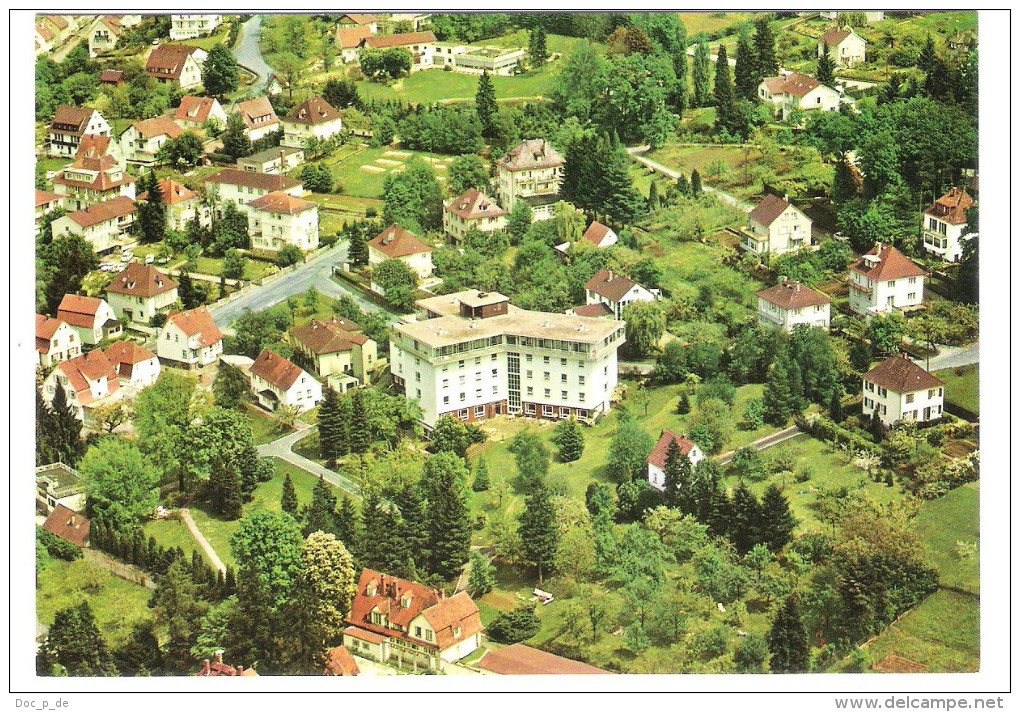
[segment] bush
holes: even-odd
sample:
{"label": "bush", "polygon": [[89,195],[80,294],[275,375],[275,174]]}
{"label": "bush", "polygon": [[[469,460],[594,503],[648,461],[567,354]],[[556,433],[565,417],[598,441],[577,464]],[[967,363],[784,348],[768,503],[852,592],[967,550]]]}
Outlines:
{"label": "bush", "polygon": [[736,388],[727,377],[719,375],[704,382],[699,388],[697,394],[699,403],[714,398],[721,400],[727,404],[732,406],[736,392]]}
{"label": "bush", "polygon": [[496,617],[487,627],[488,637],[497,642],[507,644],[518,643],[534,636],[539,630],[541,626],[535,615],[534,608],[529,605],[524,605],[510,612],[505,612]]}
{"label": "bush", "polygon": [[37,540],[45,547],[47,551],[52,557],[67,561],[72,561],[82,558],[83,554],[81,548],[37,526]]}
{"label": "bush", "polygon": [[289,244],[282,247],[277,254],[276,259],[278,265],[284,267],[294,265],[302,259],[302,252],[296,245]]}

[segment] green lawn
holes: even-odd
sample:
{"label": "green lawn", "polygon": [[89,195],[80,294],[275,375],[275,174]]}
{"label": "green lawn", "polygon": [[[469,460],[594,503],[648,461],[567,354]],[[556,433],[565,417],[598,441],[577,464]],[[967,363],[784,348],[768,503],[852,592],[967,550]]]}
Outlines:
{"label": "green lawn", "polygon": [[925,503],[913,521],[914,529],[927,546],[929,563],[939,571],[940,584],[960,589],[978,595],[980,590],[979,571],[980,567],[979,552],[966,556],[961,556],[956,543],[979,544],[979,483],[972,482],[955,489],[943,497]]}
{"label": "green lawn", "polygon": [[[244,280],[252,280],[259,279],[267,274],[274,269],[275,265],[259,260],[248,258],[245,264],[243,276]],[[197,264],[196,271],[199,273],[218,276],[222,273],[223,267],[223,259],[201,256],[196,260]]]}
{"label": "green lawn", "polygon": [[[350,196],[365,199],[379,199],[382,195],[385,177],[394,170],[402,170],[405,163],[414,155],[434,164],[437,179],[443,182],[447,168],[453,157],[444,155],[410,151],[398,148],[386,147],[367,148],[360,146],[348,145],[323,161],[330,169],[334,177],[340,184],[343,196],[328,195],[319,197],[326,203],[334,203]],[[378,205],[370,202],[360,202],[349,206],[352,211],[362,214],[365,208]],[[341,202],[341,207],[349,207]],[[297,175],[298,171],[291,174]]]}
{"label": "green lawn", "polygon": [[153,537],[159,545],[168,548],[181,547],[190,560],[193,551],[198,551],[201,557],[206,558],[202,548],[191,534],[186,525],[178,519],[167,518],[167,519],[149,521],[143,527],[143,531],[146,537]]}
{"label": "green lawn", "polygon": [[256,444],[259,445],[271,442],[281,437],[289,432],[279,423],[268,415],[260,411],[255,406],[244,409],[244,413],[251,424],[253,434]]}
{"label": "green lawn", "polygon": [[36,593],[36,617],[39,622],[48,625],[52,624],[56,611],[88,601],[99,628],[110,646],[114,647],[124,642],[129,636],[134,623],[149,616],[148,601],[151,593],[145,587],[116,577],[107,571],[84,559],[68,562],[53,558],[48,568],[39,575]]}
{"label": "green lawn", "polygon": [[750,20],[754,17],[754,13],[742,12],[688,12],[678,14],[686,28],[688,37],[703,32],[709,33],[728,28],[738,23]]}
{"label": "green lawn", "polygon": [[178,41],[168,41],[169,44],[185,44],[191,46],[198,47],[207,51],[216,45],[224,42],[229,32],[231,25],[231,21],[226,21],[220,25],[212,35],[184,40]]}
{"label": "green lawn", "polygon": [[42,166],[45,171],[57,171],[62,169],[74,160],[72,158],[64,157],[52,157],[38,160],[37,159],[37,164]]}
{"label": "green lawn", "polygon": [[955,404],[974,413],[979,413],[980,400],[979,395],[979,364],[974,364],[954,369],[936,370],[934,374],[945,383],[945,399],[948,404]]}

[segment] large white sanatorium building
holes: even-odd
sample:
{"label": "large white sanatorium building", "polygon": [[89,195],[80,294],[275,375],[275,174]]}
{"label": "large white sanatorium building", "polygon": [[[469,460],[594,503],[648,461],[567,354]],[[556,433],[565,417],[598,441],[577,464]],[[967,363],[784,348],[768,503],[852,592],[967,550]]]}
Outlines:
{"label": "large white sanatorium building", "polygon": [[617,320],[530,311],[514,307],[503,294],[468,291],[420,300],[416,304],[424,312],[422,321],[396,325],[391,340],[391,369],[395,383],[404,389],[407,398],[417,400],[422,408],[424,423],[431,428],[441,416],[450,414],[466,422],[504,414],[563,419],[572,416],[589,423],[608,411],[617,380],[617,350],[625,341],[625,322]]}

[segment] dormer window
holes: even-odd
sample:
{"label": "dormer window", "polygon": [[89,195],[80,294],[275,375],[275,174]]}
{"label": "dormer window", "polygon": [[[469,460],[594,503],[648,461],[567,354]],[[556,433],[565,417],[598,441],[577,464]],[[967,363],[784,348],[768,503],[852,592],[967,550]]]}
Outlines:
{"label": "dormer window", "polygon": [[409,608],[411,604],[412,597],[410,594],[406,594],[401,597],[400,602],[402,608]]}
{"label": "dormer window", "polygon": [[373,582],[369,583],[366,589],[366,595],[369,597],[374,597],[377,592],[377,585]]}

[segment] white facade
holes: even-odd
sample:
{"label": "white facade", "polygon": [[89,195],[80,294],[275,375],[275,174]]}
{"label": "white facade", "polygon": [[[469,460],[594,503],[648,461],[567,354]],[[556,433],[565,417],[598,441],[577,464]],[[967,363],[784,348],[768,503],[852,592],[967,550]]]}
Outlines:
{"label": "white facade", "polygon": [[[861,37],[851,30],[850,34],[837,43],[828,44],[829,55],[838,67],[849,67],[866,61],[866,41]],[[817,45],[817,56],[821,57],[825,50],[826,44],[820,39]]]}
{"label": "white facade", "polygon": [[764,81],[758,86],[758,96],[761,101],[771,105],[776,116],[782,119],[786,119],[794,109],[805,111],[839,111],[840,93],[825,85],[819,85],[800,96],[783,92],[773,93]]}
{"label": "white facade", "polygon": [[104,254],[125,243],[128,228],[133,224],[135,217],[135,210],[91,225],[82,226],[68,215],[61,216],[52,222],[51,227],[54,238],[69,234],[74,234],[80,236],[88,242],[98,254]]}
{"label": "white facade", "polygon": [[885,312],[919,305],[923,302],[924,290],[924,276],[906,277],[889,280],[874,280],[854,270],[850,270],[850,307],[859,314],[866,315],[878,312]]}
{"label": "white facade", "polygon": [[[77,332],[65,322],[61,322],[45,345],[46,351],[37,350],[37,365],[48,368],[60,362],[74,358],[82,353],[82,347],[81,340]],[[37,337],[37,346],[39,342]]]}
{"label": "white facade", "polygon": [[937,386],[906,393],[899,393],[883,387],[865,379],[862,382],[862,414],[869,418],[877,410],[879,419],[888,427],[900,420],[922,422],[939,419],[943,413],[944,386]]}
{"label": "white facade", "polygon": [[[654,488],[660,491],[665,491],[665,473],[664,469],[652,463],[648,463],[648,482]],[[686,454],[693,468],[704,458],[704,454],[696,444],[692,444],[692,449]]]}
{"label": "white facade", "polygon": [[[251,386],[254,393],[262,404],[270,409],[274,409],[280,405],[297,408],[301,413],[313,408],[322,398],[322,384],[310,374],[303,370],[292,385],[286,390],[252,373]],[[264,396],[262,392],[268,390],[275,394],[275,401]]]}
{"label": "white facade", "polygon": [[116,292],[107,292],[107,300],[118,318],[123,318],[132,323],[147,325],[156,314],[169,312],[178,300],[178,291],[176,287],[172,289],[149,297],[129,295]]}
{"label": "white facade", "polygon": [[157,337],[157,354],[160,359],[201,367],[215,362],[223,351],[221,338],[210,344],[201,344],[201,335],[188,336],[172,321],[168,321],[160,330]]}
{"label": "white facade", "polygon": [[250,205],[248,213],[249,229],[253,248],[271,251],[279,251],[285,245],[293,245],[304,251],[316,249],[319,243],[318,228],[318,211],[314,203],[306,209],[291,213],[286,211],[262,210]]}
{"label": "white facade", "polygon": [[742,231],[741,245],[747,250],[759,254],[783,254],[797,251],[806,245],[811,245],[811,219],[790,203],[774,220],[767,224],[763,223],[750,216],[748,228]]}
{"label": "white facade", "polygon": [[153,384],[158,379],[161,369],[158,359],[155,355],[149,358],[130,365],[130,373],[119,374],[119,379],[122,384],[135,386],[142,388]]}
{"label": "white facade", "polygon": [[[73,324],[69,324],[77,334],[81,343],[93,346],[98,344],[110,334],[120,332],[119,322],[115,313],[109,304],[100,298],[92,323],[88,325],[77,326]],[[119,323],[115,331],[107,332],[104,327],[111,320]],[[58,318],[60,313],[58,309]]]}
{"label": "white facade", "polygon": [[625,295],[618,300],[614,300],[586,289],[586,304],[604,304],[610,309],[617,319],[622,319],[624,312],[626,306],[633,302],[650,302],[657,301],[656,295],[639,284],[635,284]]}
{"label": "white facade", "polygon": [[207,184],[215,194],[218,213],[229,203],[233,203],[239,211],[247,214],[252,209],[248,206],[251,201],[279,190],[293,197],[300,197],[303,191],[302,184],[298,184],[290,187],[279,188],[261,187],[224,182],[220,183],[209,182]]}
{"label": "white facade", "polygon": [[334,119],[310,124],[289,120],[285,118],[280,121],[284,131],[284,137],[281,141],[282,146],[293,148],[303,149],[307,141],[312,138],[325,140],[342,133],[342,118],[338,116]]}
{"label": "white facade", "polygon": [[931,215],[924,215],[923,247],[926,251],[948,262],[956,262],[960,260],[963,254],[963,246],[966,241],[976,236],[976,232],[964,234],[965,225],[952,224]]}
{"label": "white facade", "polygon": [[[417,275],[421,279],[425,279],[431,276],[433,272],[432,251],[426,251],[395,258],[408,265]],[[369,245],[369,267],[374,268],[391,258],[382,252]]]}
{"label": "white facade", "polygon": [[152,166],[156,160],[156,154],[171,137],[166,132],[146,137],[133,125],[121,134],[120,140],[121,146],[126,153],[127,160],[134,164]]}
{"label": "white facade", "polygon": [[793,308],[785,308],[759,297],[757,314],[759,323],[764,326],[774,326],[782,328],[788,332],[792,332],[795,326],[800,325],[828,330],[830,323],[830,303]]}
{"label": "white facade", "polygon": [[170,39],[175,40],[182,40],[194,38],[212,33],[218,27],[222,20],[222,16],[214,14],[172,14],[171,21]]}

